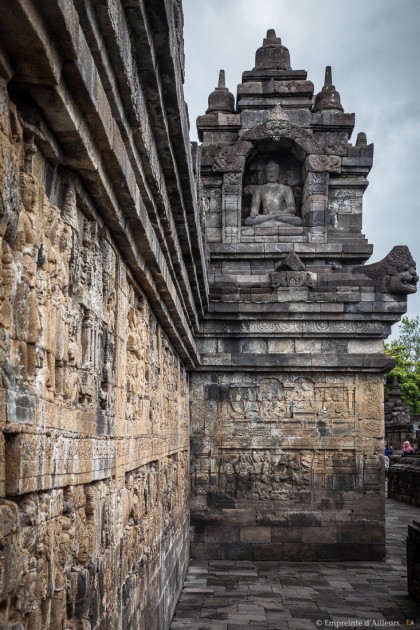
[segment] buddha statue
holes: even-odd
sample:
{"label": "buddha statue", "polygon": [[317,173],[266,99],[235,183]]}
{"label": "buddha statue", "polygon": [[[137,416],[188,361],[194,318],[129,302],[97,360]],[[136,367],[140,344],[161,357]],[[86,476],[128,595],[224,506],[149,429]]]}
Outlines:
{"label": "buddha statue", "polygon": [[[302,219],[296,215],[296,210],[294,198],[292,190],[290,186],[279,183],[280,167],[275,161],[271,160],[265,166],[265,171],[266,183],[262,185],[253,186],[251,209],[250,215],[244,221],[245,225],[281,226],[302,225]],[[259,212],[262,206],[262,213]]]}

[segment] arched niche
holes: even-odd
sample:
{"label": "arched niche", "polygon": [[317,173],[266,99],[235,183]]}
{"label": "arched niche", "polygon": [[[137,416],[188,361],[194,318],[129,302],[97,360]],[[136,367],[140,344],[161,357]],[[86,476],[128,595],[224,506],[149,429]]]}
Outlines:
{"label": "arched niche", "polygon": [[303,188],[304,184],[302,170],[302,153],[291,139],[282,139],[278,142],[271,139],[264,139],[253,146],[246,158],[243,176],[242,203],[241,225],[250,214],[252,197],[255,186],[260,186],[266,183],[265,170],[267,163],[273,161],[279,165],[279,183],[289,186],[292,190],[298,217],[302,217]]}

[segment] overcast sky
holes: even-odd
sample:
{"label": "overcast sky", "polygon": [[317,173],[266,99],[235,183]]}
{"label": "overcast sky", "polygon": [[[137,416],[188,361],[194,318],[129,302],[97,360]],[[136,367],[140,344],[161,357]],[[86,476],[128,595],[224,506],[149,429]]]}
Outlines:
{"label": "overcast sky", "polygon": [[[216,87],[219,69],[225,69],[227,87],[235,94],[243,71],[254,68],[255,52],[269,28],[274,28],[290,52],[292,69],[307,69],[309,79],[314,83],[316,93],[323,85],[325,66],[332,65],[333,82],[340,93],[344,111],[356,113],[356,125],[351,141],[355,142],[357,132],[364,131],[375,146],[373,167],[369,177],[370,184],[364,196],[364,233],[375,250],[369,262],[380,260],[396,245],[407,244],[420,269],[420,46],[420,0],[251,0],[183,0],[185,27],[186,76],[185,95],[189,110],[192,139],[197,139],[195,123],[197,116],[206,113],[208,94]],[[420,314],[420,285],[418,294],[408,297],[408,314],[411,318]]]}

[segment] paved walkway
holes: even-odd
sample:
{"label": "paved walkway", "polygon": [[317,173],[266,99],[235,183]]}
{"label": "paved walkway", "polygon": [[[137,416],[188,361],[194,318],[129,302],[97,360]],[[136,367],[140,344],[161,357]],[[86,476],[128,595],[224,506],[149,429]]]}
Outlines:
{"label": "paved walkway", "polygon": [[[406,585],[405,544],[408,522],[420,516],[420,509],[387,498],[387,562],[320,562],[314,563],[272,562],[192,561],[170,630],[186,629],[203,630],[302,630],[320,628],[385,628],[408,627],[420,629],[420,607],[408,598]],[[414,624],[405,620],[415,619]]]}

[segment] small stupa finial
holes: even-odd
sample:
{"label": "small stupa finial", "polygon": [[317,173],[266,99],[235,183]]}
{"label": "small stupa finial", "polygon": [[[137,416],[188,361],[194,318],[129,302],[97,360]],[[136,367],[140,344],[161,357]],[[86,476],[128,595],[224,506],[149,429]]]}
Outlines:
{"label": "small stupa finial", "polygon": [[220,88],[224,88],[226,87],[225,82],[225,70],[223,69],[222,68],[219,72],[218,86],[219,90]]}
{"label": "small stupa finial", "polygon": [[282,45],[281,38],[276,35],[275,29],[268,29],[262,45],[256,52],[255,69],[262,70],[291,70],[290,61],[290,57],[288,49]]}
{"label": "small stupa finial", "polygon": [[208,109],[206,110],[206,114],[215,112],[226,113],[234,113],[235,109],[235,102],[234,95],[226,88],[225,77],[225,69],[219,70],[218,85],[213,92],[209,95],[208,102]]}
{"label": "small stupa finial", "polygon": [[324,87],[331,87],[333,86],[332,77],[332,71],[331,66],[326,66],[325,73]]}
{"label": "small stupa finial", "polygon": [[362,132],[359,132],[357,136],[356,142],[356,146],[360,147],[363,146],[367,146],[367,138],[366,133]]}
{"label": "small stupa finial", "polygon": [[316,96],[313,111],[315,112],[329,110],[339,111],[343,112],[344,110],[341,104],[340,94],[335,88],[332,82],[332,71],[331,66],[326,66],[324,85],[321,91]]}

